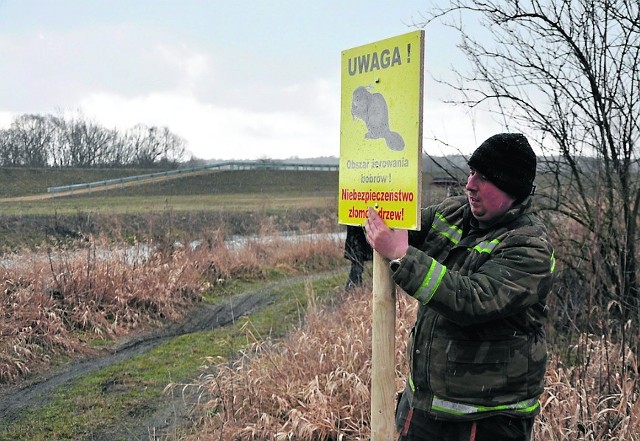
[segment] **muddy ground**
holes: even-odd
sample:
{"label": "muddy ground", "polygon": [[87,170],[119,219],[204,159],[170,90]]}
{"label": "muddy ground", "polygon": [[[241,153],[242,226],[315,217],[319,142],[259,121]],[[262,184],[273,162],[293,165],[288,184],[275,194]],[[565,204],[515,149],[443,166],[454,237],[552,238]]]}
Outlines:
{"label": "muddy ground", "polygon": [[[141,354],[173,338],[190,333],[212,329],[230,324],[239,317],[251,313],[268,304],[270,300],[270,292],[280,289],[285,285],[292,285],[301,281],[302,277],[271,284],[257,290],[238,294],[220,304],[213,305],[204,303],[200,304],[186,318],[182,323],[174,324],[148,334],[142,335],[121,343],[106,355],[75,362],[55,372],[41,375],[36,379],[0,392],[0,426],[15,419],[23,409],[38,407],[46,404],[53,391],[59,388],[63,388],[79,377],[118,362]],[[168,395],[163,403],[157,403],[157,409],[149,415],[141,416],[135,427],[113,427],[92,435],[92,439],[104,441],[115,439],[148,440],[172,439],[179,426],[190,423],[190,410],[197,397],[175,393],[171,396]]]}

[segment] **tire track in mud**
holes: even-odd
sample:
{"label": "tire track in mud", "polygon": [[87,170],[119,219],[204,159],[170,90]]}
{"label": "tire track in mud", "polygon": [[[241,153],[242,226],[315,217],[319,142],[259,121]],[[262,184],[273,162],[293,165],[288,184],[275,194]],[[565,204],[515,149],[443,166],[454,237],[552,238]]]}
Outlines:
{"label": "tire track in mud", "polygon": [[[72,363],[44,378],[33,380],[26,385],[16,386],[0,392],[0,426],[16,419],[22,410],[29,408],[36,408],[46,404],[54,390],[65,386],[79,377],[109,366],[114,363],[122,361],[144,353],[173,338],[195,332],[211,330],[231,324],[240,317],[247,315],[271,303],[270,293],[287,286],[298,284],[309,278],[315,279],[335,275],[337,271],[311,275],[307,275],[272,283],[258,289],[235,295],[218,304],[199,303],[194,309],[182,322],[170,325],[150,333],[135,337],[118,345],[110,354]],[[129,435],[134,435],[134,439],[157,439],[150,431],[155,429],[158,422],[163,433],[170,429],[171,424],[170,419],[178,420],[187,418],[187,407],[183,397],[167,397],[166,402],[150,416],[144,417],[137,428],[127,428]]]}

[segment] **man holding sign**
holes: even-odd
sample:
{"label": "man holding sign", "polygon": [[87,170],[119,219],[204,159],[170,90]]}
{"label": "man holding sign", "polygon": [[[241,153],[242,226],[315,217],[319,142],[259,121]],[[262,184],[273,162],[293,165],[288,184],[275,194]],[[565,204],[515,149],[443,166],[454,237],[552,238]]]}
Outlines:
{"label": "man holding sign", "polygon": [[466,186],[467,196],[449,198],[440,204],[422,210],[422,231],[390,229],[374,208],[370,206],[365,226],[368,241],[380,255],[390,260],[393,280],[407,293],[421,302],[416,323],[412,330],[408,347],[410,374],[396,413],[396,426],[402,440],[476,440],[530,440],[534,418],[540,411],[539,397],[542,392],[547,358],[544,325],[546,318],[546,298],[552,286],[555,257],[545,226],[532,214],[531,207],[537,159],[526,138],[520,134],[499,134],[489,138],[476,149],[468,163],[471,170]]}

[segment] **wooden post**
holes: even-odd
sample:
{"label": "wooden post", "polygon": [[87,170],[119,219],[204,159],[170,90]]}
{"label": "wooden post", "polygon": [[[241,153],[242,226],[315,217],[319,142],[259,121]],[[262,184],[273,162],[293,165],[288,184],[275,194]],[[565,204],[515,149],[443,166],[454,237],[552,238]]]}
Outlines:
{"label": "wooden post", "polygon": [[396,308],[396,286],[392,279],[388,260],[374,251],[373,262],[372,345],[371,409],[371,441],[393,441],[396,435],[395,428],[395,330]]}

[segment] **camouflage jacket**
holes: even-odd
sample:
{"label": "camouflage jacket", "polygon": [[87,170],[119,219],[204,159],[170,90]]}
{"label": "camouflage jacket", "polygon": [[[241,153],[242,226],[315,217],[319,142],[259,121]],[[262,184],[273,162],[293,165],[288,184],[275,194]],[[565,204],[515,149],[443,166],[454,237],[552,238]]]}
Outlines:
{"label": "camouflage jacket", "polygon": [[530,211],[531,197],[512,208],[487,229],[474,228],[475,220],[471,215],[466,197],[453,197],[438,205],[422,210],[422,231],[411,232],[409,250],[393,274],[394,281],[406,292],[420,302],[417,319],[410,336],[408,351],[410,370],[407,389],[410,404],[442,419],[477,419],[495,413],[530,416],[539,412],[539,397],[543,390],[547,354],[544,327],[546,316],[546,298],[551,289],[555,264],[554,251],[548,239],[546,228]]}

